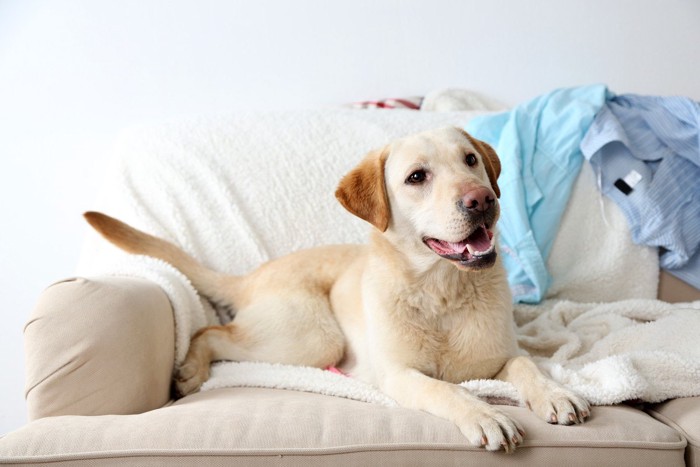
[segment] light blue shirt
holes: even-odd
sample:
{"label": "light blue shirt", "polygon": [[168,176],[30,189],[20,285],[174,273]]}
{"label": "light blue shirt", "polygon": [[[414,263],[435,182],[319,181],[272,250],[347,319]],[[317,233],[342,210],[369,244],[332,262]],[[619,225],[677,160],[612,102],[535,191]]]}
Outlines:
{"label": "light blue shirt", "polygon": [[700,290],[700,104],[687,98],[628,95],[612,96],[596,117],[581,146],[582,151],[600,177],[600,189],[620,206],[628,221],[634,243],[660,247],[660,266]]}
{"label": "light blue shirt", "polygon": [[605,85],[593,85],[554,91],[518,106],[509,112],[476,118],[467,125],[467,131],[475,137],[485,141],[495,148],[501,160],[502,172],[498,182],[502,193],[500,201],[502,214],[499,222],[500,242],[511,291],[516,302],[536,303],[542,300],[551,282],[546,263],[564,211],[583,160],[579,146],[595,115],[605,103],[606,89]]}

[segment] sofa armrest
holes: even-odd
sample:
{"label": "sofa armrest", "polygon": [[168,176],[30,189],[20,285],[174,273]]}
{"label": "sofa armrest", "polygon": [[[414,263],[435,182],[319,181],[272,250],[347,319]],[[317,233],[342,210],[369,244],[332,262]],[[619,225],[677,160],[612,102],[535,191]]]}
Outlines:
{"label": "sofa armrest", "polygon": [[72,278],[52,285],[44,291],[24,330],[26,365],[25,395],[30,420],[55,415],[92,415],[140,413],[163,406],[170,398],[170,387],[174,357],[174,324],[171,306],[166,295],[157,285],[142,279],[118,277],[100,277],[96,278]]}

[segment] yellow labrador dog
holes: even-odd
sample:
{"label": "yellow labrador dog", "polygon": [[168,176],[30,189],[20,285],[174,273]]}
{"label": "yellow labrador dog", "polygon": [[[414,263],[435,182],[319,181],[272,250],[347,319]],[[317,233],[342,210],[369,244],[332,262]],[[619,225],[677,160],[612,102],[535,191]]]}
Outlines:
{"label": "yellow labrador dog", "polygon": [[196,288],[213,302],[231,307],[237,312],[231,324],[200,329],[193,338],[186,360],[175,377],[180,394],[194,393],[208,377],[212,360],[257,361],[320,367],[334,366],[377,387],[405,407],[422,410],[453,421],[472,445],[511,451],[524,439],[521,425],[457,384],[466,380],[496,378],[513,383],[529,407],[548,423],[569,424],[583,422],[591,413],[587,401],[545,377],[529,359],[518,355],[510,295],[505,273],[498,257],[494,231],[499,215],[499,159],[491,147],[454,127],[408,136],[366,156],[340,183],[335,196],[347,210],[374,225],[369,245],[326,246],[299,252],[268,262],[246,276],[229,276],[209,270],[174,245],[137,230],[103,214],[92,212],[84,214],[91,225],[112,243],[129,252],[153,256],[169,262],[188,276]]}

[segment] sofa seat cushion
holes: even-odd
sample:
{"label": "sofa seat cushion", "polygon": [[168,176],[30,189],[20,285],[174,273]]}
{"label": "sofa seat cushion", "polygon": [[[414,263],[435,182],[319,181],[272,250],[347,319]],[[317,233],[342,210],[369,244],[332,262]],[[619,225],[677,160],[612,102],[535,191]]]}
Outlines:
{"label": "sofa seat cushion", "polygon": [[409,465],[414,464],[449,465],[608,465],[665,466],[682,465],[686,441],[676,431],[642,412],[626,406],[597,407],[587,424],[567,427],[550,425],[538,419],[525,408],[504,406],[503,410],[521,422],[527,434],[525,443],[513,454],[494,453],[467,446],[457,427],[442,419],[421,412],[400,408],[391,408],[317,394],[269,389],[216,389],[189,396],[163,408],[137,415],[73,416],[50,417],[35,421],[0,440],[0,463],[50,463],[54,465],[121,465],[125,464],[210,465]]}
{"label": "sofa seat cushion", "polygon": [[700,467],[700,397],[690,397],[688,398],[681,398],[654,405],[648,411],[650,415],[675,429],[685,437],[688,443],[686,451],[686,465],[689,467]]}

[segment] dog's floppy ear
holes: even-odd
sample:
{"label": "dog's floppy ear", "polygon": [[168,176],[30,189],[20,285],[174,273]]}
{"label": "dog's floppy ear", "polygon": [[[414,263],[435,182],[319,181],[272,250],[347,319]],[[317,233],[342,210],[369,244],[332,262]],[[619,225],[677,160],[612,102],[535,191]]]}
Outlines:
{"label": "dog's floppy ear", "polygon": [[484,161],[484,165],[491,184],[496,196],[500,198],[500,191],[497,180],[501,172],[501,167],[500,160],[495,150],[486,142],[479,140],[464,132],[466,136],[475,148],[482,156]]}
{"label": "dog's floppy ear", "polygon": [[335,194],[340,203],[351,213],[370,223],[383,232],[388,228],[390,217],[390,211],[384,176],[384,170],[389,148],[386,147],[380,150],[370,152],[357,166],[341,179]]}

